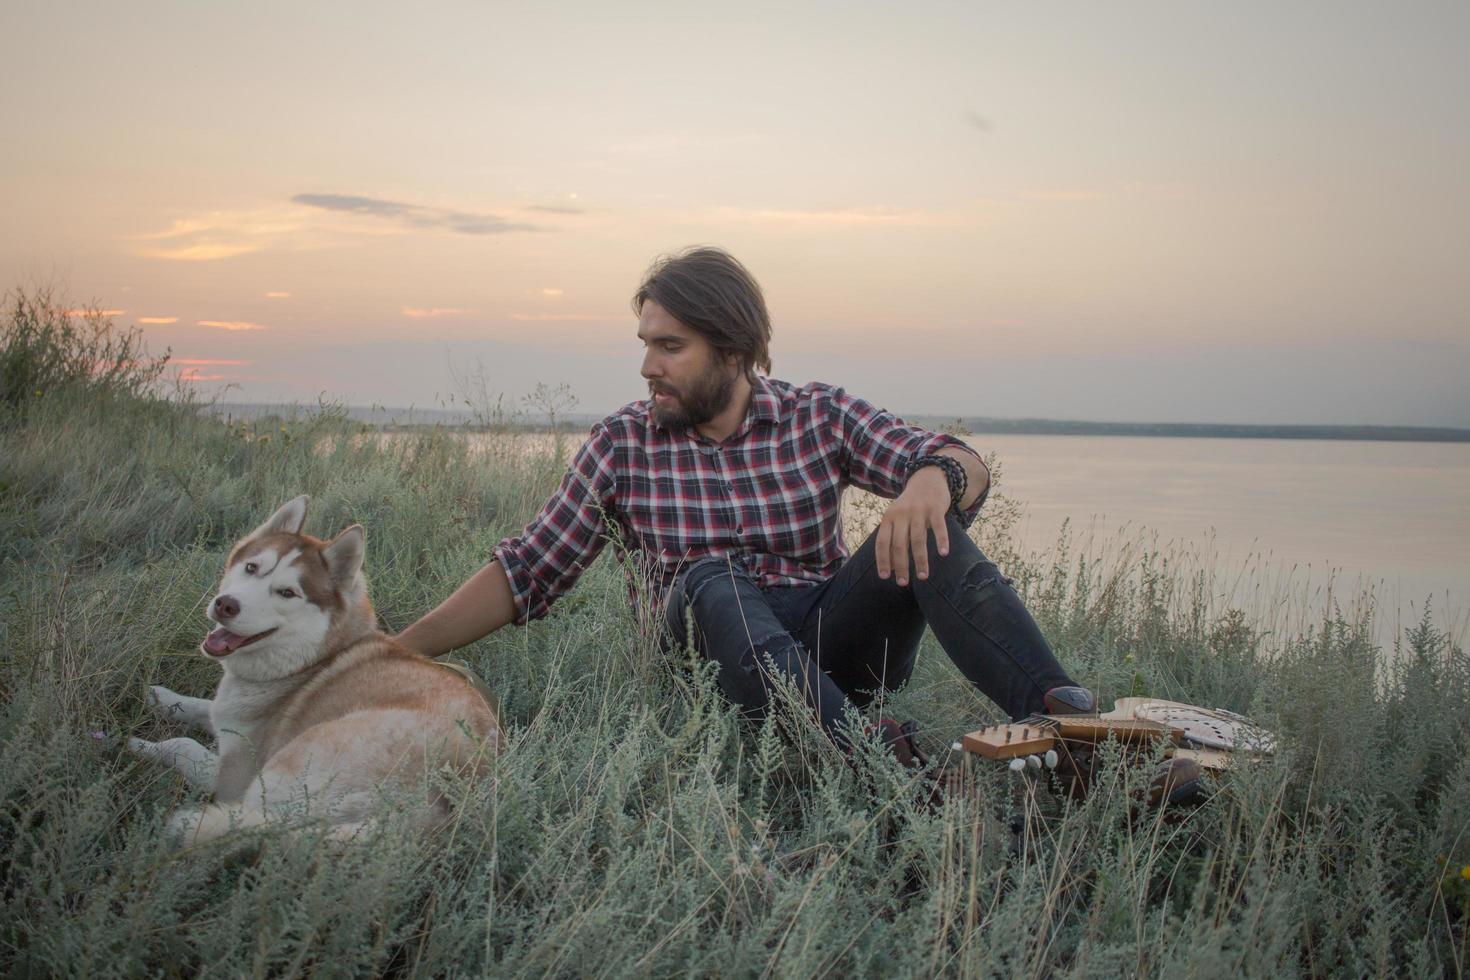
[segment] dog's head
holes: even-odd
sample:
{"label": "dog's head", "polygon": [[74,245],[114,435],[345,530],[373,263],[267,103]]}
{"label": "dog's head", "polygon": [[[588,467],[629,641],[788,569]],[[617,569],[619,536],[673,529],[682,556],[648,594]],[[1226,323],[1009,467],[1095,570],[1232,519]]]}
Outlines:
{"label": "dog's head", "polygon": [[297,672],[373,629],[373,617],[362,572],[365,537],[362,525],[352,524],[328,542],[302,533],[309,499],[305,494],[288,502],[234,547],[218,591],[206,613],[217,626],[200,645],[204,653],[220,661],[228,672],[256,681],[271,680]]}

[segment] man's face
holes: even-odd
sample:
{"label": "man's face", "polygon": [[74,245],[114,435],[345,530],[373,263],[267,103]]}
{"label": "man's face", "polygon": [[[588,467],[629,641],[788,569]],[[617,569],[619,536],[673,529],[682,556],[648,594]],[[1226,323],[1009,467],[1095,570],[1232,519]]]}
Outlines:
{"label": "man's face", "polygon": [[652,300],[644,302],[639,322],[638,336],[646,348],[641,373],[650,386],[652,416],[661,426],[677,430],[699,425],[711,420],[729,405],[740,370],[739,359],[733,356],[722,357],[705,338],[676,319]]}

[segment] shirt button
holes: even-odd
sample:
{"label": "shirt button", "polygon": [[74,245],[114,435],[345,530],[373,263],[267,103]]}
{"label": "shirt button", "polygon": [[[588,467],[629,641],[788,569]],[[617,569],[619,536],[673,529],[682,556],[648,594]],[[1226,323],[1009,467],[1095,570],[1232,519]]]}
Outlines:
{"label": "shirt button", "polygon": [[744,534],[744,527],[737,527],[736,532],[737,534],[742,535]]}

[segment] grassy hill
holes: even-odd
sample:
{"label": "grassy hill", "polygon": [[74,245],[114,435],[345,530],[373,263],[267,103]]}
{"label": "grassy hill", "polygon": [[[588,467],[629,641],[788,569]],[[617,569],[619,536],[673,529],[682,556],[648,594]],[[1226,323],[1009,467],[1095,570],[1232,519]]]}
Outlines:
{"label": "grassy hill", "polygon": [[[1339,612],[1288,635],[1214,602],[1207,578],[1153,552],[1110,566],[1079,553],[1044,566],[1009,548],[1004,505],[975,533],[1006,566],[1066,664],[1105,699],[1143,693],[1243,711],[1280,732],[1280,755],[1222,778],[1211,802],[1185,813],[1139,812],[1132,797],[1148,774],[1114,766],[1082,806],[996,768],[972,766],[980,792],[929,811],[916,803],[916,781],[866,742],[850,768],[798,712],[754,726],[739,722],[696,664],[660,656],[628,600],[620,568],[606,555],[545,621],[504,630],[462,651],[499,695],[512,738],[492,783],[442,782],[459,803],[451,832],[417,837],[385,813],[382,831],[344,849],[311,824],[179,851],[162,838],[164,816],[187,795],[175,775],[120,752],[124,738],[179,735],[144,710],[148,683],[207,696],[219,675],[196,648],[207,627],[202,613],[230,544],[283,501],[305,491],[315,499],[307,531],[326,535],[355,520],[368,527],[368,574],[383,623],[398,630],[442,600],[535,512],[562,472],[554,451],[529,455],[512,439],[471,446],[452,427],[367,439],[362,425],[328,409],[287,422],[223,421],[159,384],[135,337],[20,296],[0,324],[0,957],[4,975],[528,975],[1463,976],[1470,962],[1470,660],[1426,621],[1382,650],[1368,623]],[[958,735],[997,718],[927,639],[914,680],[883,710],[921,721],[924,745],[938,758]]]}

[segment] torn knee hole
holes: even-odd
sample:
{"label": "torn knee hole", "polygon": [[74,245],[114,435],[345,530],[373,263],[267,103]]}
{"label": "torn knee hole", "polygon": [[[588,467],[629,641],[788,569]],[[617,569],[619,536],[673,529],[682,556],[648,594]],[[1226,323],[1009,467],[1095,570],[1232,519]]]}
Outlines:
{"label": "torn knee hole", "polygon": [[965,586],[976,589],[987,589],[1007,582],[997,565],[989,561],[981,561],[974,565],[965,572],[962,581]]}

